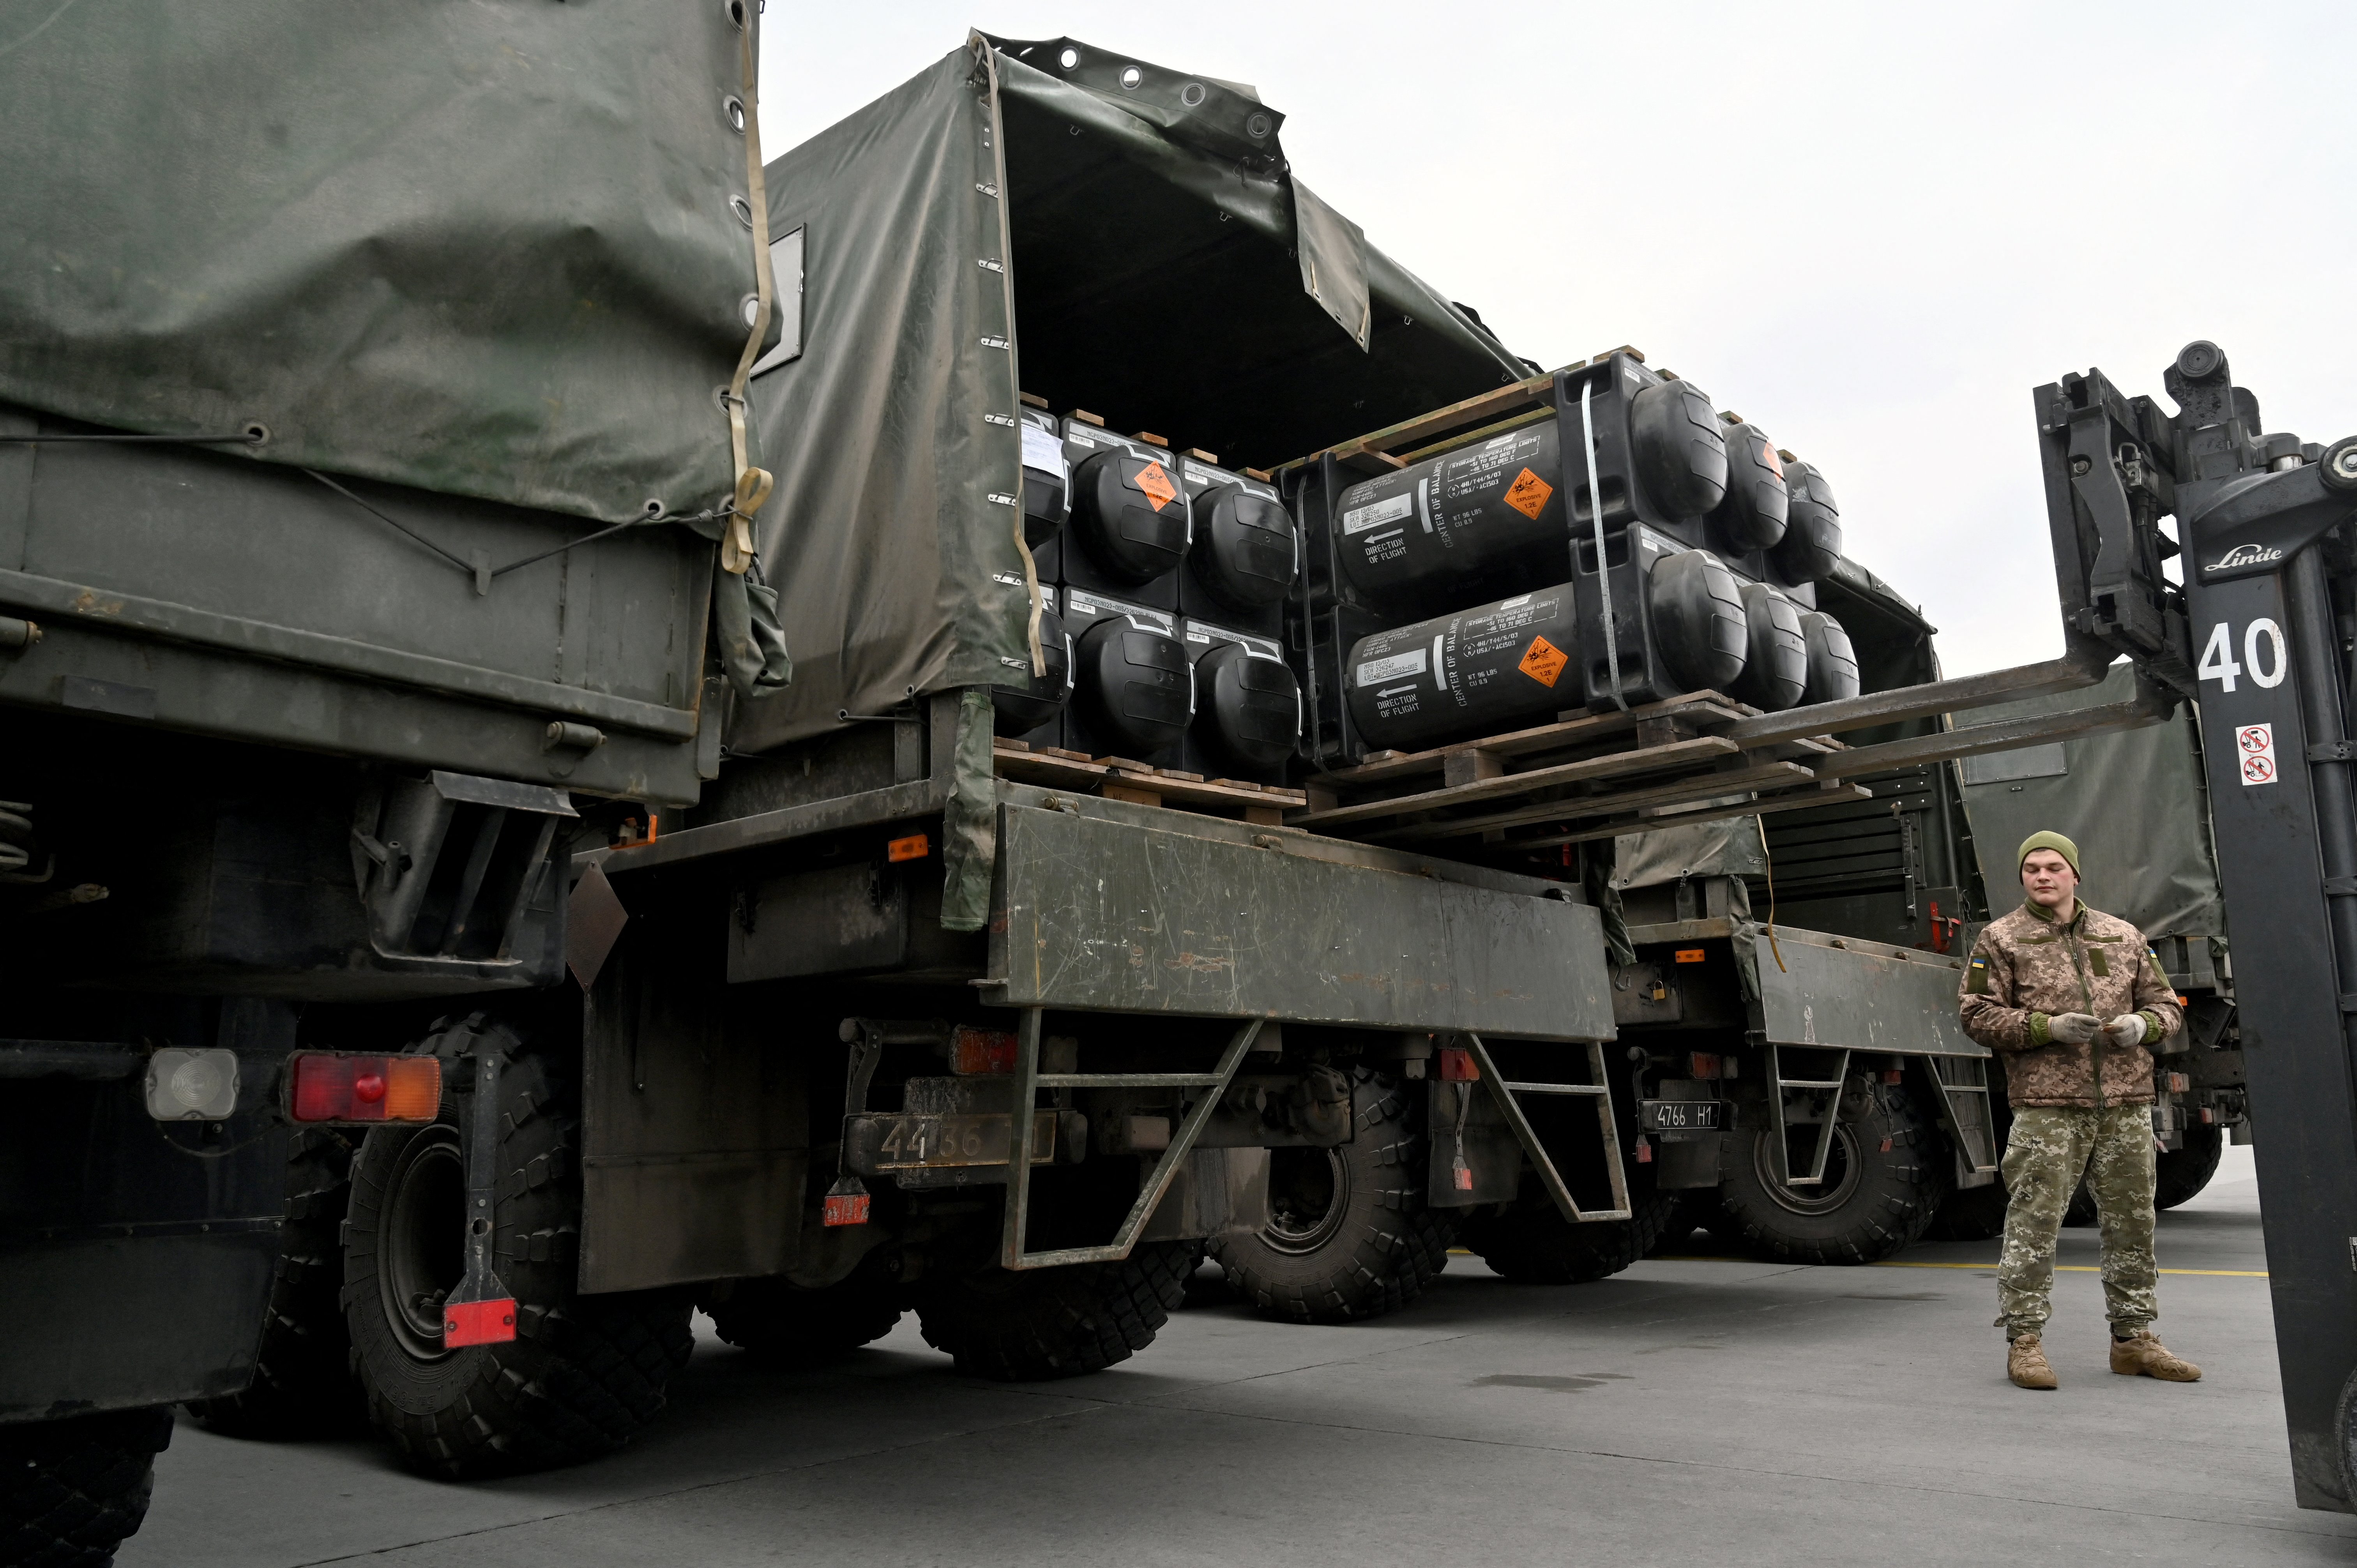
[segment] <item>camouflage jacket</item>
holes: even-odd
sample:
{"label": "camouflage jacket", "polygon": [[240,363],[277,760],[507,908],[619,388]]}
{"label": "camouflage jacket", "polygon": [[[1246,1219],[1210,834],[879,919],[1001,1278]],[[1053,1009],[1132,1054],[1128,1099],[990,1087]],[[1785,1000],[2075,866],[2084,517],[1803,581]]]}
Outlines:
{"label": "camouflage jacket", "polygon": [[[1971,1037],[2002,1054],[2007,1063],[2008,1098],[2013,1105],[2054,1107],[2149,1104],[2153,1101],[2153,1047],[2180,1026],[2182,1010],[2145,937],[2133,925],[2078,903],[2067,922],[2027,902],[1982,930],[1966,968],[1960,995],[1961,1025]],[[2147,1027],[2144,1042],[2124,1050],[2094,1041],[2074,1047],[2051,1040],[2047,1029],[2050,1015],[2073,1012],[2092,1015],[2105,1022],[2127,1013],[2141,1013]]]}

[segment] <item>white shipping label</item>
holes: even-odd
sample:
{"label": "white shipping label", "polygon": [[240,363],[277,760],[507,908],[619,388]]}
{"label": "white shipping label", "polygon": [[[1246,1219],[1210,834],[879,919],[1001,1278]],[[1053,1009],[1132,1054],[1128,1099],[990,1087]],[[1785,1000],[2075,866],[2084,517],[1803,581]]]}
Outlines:
{"label": "white shipping label", "polygon": [[1426,651],[1420,647],[1407,652],[1363,662],[1357,667],[1356,682],[1361,688],[1406,676],[1422,676],[1428,668]]}
{"label": "white shipping label", "polygon": [[1404,493],[1346,510],[1343,516],[1343,532],[1347,537],[1407,517],[1415,508],[1412,493]]}
{"label": "white shipping label", "polygon": [[1022,427],[1022,460],[1025,467],[1053,474],[1069,483],[1069,471],[1064,454],[1062,442],[1054,435],[1026,423]]}
{"label": "white shipping label", "polygon": [[2271,724],[2236,725],[2235,738],[2240,773],[2244,786],[2268,785],[2277,781],[2277,764]]}

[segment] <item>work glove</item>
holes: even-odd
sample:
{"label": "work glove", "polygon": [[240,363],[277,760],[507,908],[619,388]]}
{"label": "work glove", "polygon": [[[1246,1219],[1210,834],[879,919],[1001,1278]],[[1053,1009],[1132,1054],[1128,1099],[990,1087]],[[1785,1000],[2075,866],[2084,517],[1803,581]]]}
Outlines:
{"label": "work glove", "polygon": [[2087,1045],[2104,1027],[2100,1020],[2091,1014],[2067,1013],[2050,1015],[2048,1022],[2048,1036],[2052,1042],[2072,1046]]}
{"label": "work glove", "polygon": [[2102,1028],[2101,1032],[2107,1047],[2124,1048],[2139,1045],[2145,1037],[2147,1026],[2143,1017],[2136,1013],[2116,1016]]}

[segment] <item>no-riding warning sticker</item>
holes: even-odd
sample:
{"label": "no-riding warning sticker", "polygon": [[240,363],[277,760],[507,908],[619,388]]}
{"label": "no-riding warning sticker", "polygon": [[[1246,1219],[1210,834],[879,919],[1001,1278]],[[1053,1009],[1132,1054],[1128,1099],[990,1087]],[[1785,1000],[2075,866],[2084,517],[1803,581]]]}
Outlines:
{"label": "no-riding warning sticker", "polygon": [[2246,786],[2271,784],[2277,781],[2276,758],[2271,724],[2237,725],[2235,736],[2242,781]]}

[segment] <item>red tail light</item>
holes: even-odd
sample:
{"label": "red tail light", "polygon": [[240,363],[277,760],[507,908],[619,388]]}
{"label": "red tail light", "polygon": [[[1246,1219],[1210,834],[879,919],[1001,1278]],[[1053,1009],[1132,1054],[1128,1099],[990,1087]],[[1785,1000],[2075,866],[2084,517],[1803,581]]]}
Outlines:
{"label": "red tail light", "polygon": [[441,1096],[441,1063],[429,1056],[388,1056],[332,1052],[302,1052],[290,1058],[288,1101],[290,1120],[299,1123],[337,1122],[432,1122],[438,1113]]}
{"label": "red tail light", "polygon": [[1017,1036],[1011,1032],[989,1030],[961,1025],[952,1032],[950,1065],[952,1072],[960,1076],[1012,1074],[1016,1070],[1018,1044]]}
{"label": "red tail light", "polygon": [[1443,1081],[1477,1081],[1480,1076],[1478,1064],[1469,1050],[1460,1047],[1442,1047],[1439,1052],[1440,1075]]}

